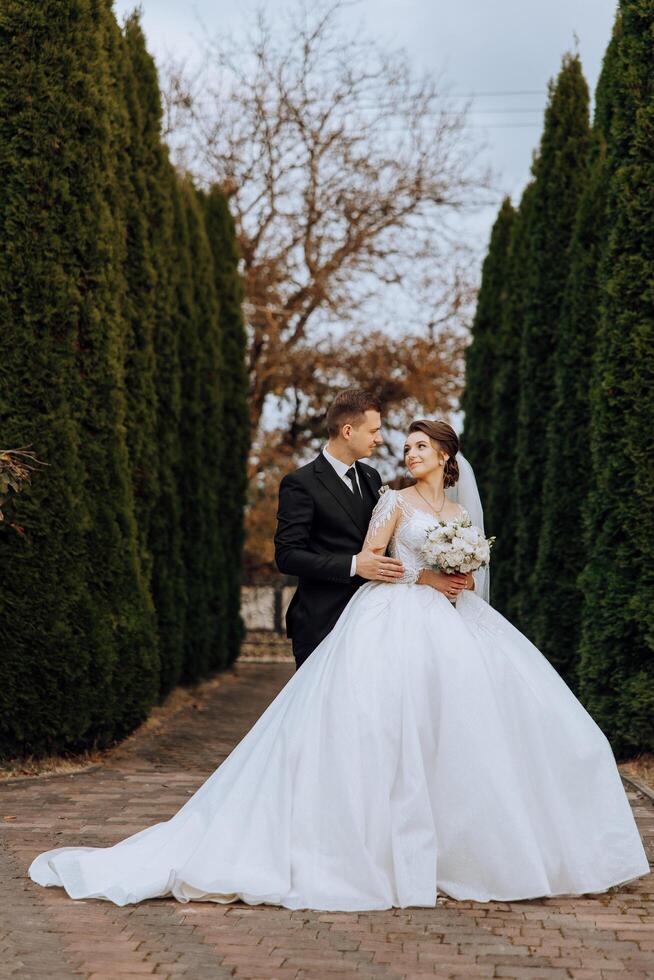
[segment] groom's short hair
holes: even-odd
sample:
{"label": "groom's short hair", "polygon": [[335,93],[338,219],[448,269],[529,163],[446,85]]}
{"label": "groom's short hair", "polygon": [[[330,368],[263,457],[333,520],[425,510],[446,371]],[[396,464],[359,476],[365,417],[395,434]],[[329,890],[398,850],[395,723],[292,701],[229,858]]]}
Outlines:
{"label": "groom's short hair", "polygon": [[330,437],[335,437],[339,435],[344,424],[358,425],[363,421],[362,417],[366,411],[373,410],[381,413],[382,406],[380,400],[373,394],[367,390],[355,388],[351,388],[341,391],[335,398],[326,414],[326,420],[327,430]]}

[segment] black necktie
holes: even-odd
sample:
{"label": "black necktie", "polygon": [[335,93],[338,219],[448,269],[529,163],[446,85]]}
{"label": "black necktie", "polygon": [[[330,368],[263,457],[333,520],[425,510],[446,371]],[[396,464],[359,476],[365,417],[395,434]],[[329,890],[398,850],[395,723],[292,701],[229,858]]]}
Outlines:
{"label": "black necktie", "polygon": [[354,496],[360,501],[362,501],[362,495],[358,483],[354,466],[352,466],[347,470],[346,475],[350,480],[352,484]]}

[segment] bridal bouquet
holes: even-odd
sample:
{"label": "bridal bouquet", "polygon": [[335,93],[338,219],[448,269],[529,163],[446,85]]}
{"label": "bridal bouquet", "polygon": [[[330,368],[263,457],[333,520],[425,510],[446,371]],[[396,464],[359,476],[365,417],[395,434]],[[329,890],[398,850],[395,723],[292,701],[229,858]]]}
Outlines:
{"label": "bridal bouquet", "polygon": [[490,558],[490,550],[496,537],[486,538],[481,529],[474,525],[468,517],[458,517],[436,525],[427,529],[425,540],[421,549],[422,556],[429,566],[437,571],[466,574],[488,565]]}

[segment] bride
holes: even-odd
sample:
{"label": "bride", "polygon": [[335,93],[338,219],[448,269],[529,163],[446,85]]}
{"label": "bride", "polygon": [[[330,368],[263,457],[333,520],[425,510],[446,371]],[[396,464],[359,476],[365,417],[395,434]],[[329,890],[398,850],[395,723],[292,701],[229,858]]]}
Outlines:
{"label": "bride", "polygon": [[366,541],[368,549],[400,559],[405,569],[399,582],[370,581],[357,590],[334,626],[228,757],[171,819],[152,825],[110,847],[61,847],[39,854],[30,865],[29,876],[42,886],[62,886],[71,898],[101,898],[121,906],[156,897],[221,902],[271,903],[291,909],[364,910],[436,905],[438,892],[459,900],[500,901],[600,892],[647,874],[650,869],[608,740],[540,651],[487,602],[488,580],[483,569],[452,587],[421,563],[420,550],[427,527],[463,512],[483,529],[483,517],[472,469],[459,451],[457,434],[446,423],[418,422],[411,425],[404,452],[416,485],[401,491],[385,489],[374,509]]}

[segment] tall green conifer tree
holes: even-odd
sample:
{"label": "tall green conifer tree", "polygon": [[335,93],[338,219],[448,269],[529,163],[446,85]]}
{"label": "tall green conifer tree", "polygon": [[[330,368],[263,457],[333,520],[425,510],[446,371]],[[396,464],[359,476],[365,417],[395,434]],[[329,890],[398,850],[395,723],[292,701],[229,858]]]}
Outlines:
{"label": "tall green conifer tree", "polygon": [[605,210],[607,175],[605,138],[611,111],[609,94],[615,44],[611,42],[607,51],[597,89],[593,144],[588,181],[582,193],[570,247],[568,279],[563,299],[554,363],[554,399],[547,430],[547,454],[543,489],[542,524],[534,580],[532,621],[534,641],[573,690],[578,690],[577,669],[583,595],[578,580],[585,563],[588,543],[585,538],[583,515],[591,483],[590,416],[589,395],[592,357],[595,346],[599,311],[598,266],[607,233]]}
{"label": "tall green conifer tree", "polygon": [[194,314],[194,296],[189,227],[187,212],[191,189],[176,182],[173,186],[173,236],[175,251],[176,328],[179,341],[181,410],[180,415],[180,443],[183,448],[180,462],[178,492],[181,504],[182,554],[187,591],[182,682],[196,680],[209,660],[206,644],[208,635],[206,583],[204,553],[201,543],[205,536],[206,513],[202,503],[202,419],[200,361],[201,351]]}
{"label": "tall green conifer tree", "polygon": [[568,270],[568,252],[580,196],[587,180],[591,136],[588,113],[588,91],[578,57],[567,55],[555,83],[551,83],[539,153],[533,165],[534,184],[530,228],[530,262],[524,270],[526,301],[521,346],[514,492],[517,506],[514,596],[511,606],[513,620],[528,636],[533,637],[534,591],[534,572],[542,519],[542,496],[545,471],[547,422],[554,401],[553,356],[556,348],[562,299]]}
{"label": "tall green conifer tree", "polygon": [[98,139],[96,146],[87,146],[85,152],[89,162],[86,173],[87,217],[92,245],[84,257],[77,368],[80,379],[76,402],[91,513],[87,536],[89,561],[88,588],[112,647],[110,687],[93,686],[95,728],[100,741],[124,736],[143,720],[157,697],[159,669],[154,608],[140,557],[126,431],[125,366],[130,340],[125,314],[128,285],[126,277],[126,232],[121,167],[124,163],[123,149],[129,123],[124,100],[124,86],[111,64],[118,54],[117,28],[109,0],[95,5],[103,56],[98,75],[98,94],[94,105]]}
{"label": "tall green conifer tree", "polygon": [[[232,226],[217,197],[205,214],[190,181],[177,178],[161,139],[161,103],[155,66],[147,52],[137,15],[120,32],[108,0],[73,0],[32,5],[7,0],[0,11],[0,325],[5,343],[0,365],[0,444],[10,447],[29,444],[48,465],[16,500],[14,519],[26,529],[23,537],[0,531],[2,657],[0,661],[0,756],[102,747],[128,733],[147,716],[150,706],[180,680],[194,680],[228,662],[227,637],[240,633],[235,590],[228,598],[225,553],[228,538],[236,555],[242,510],[241,433],[228,448],[234,495],[224,501],[227,410],[222,395],[227,386],[240,423],[246,386],[236,348],[243,345]],[[205,225],[210,212],[221,267],[214,260]],[[226,294],[222,312],[217,293]]]}
{"label": "tall green conifer tree", "polygon": [[86,589],[86,531],[89,515],[79,430],[73,406],[76,384],[77,324],[81,311],[80,262],[90,243],[91,232],[86,223],[88,180],[79,178],[89,165],[84,150],[87,131],[96,136],[92,103],[97,97],[98,32],[89,3],[79,2],[73,19],[54,1],[33,6],[10,0],[0,8],[0,329],[4,343],[0,366],[0,440],[5,448],[31,443],[38,456],[50,465],[35,476],[32,487],[16,500],[16,521],[25,527],[25,537],[0,534],[0,638],[0,756],[81,746],[90,729],[90,686],[96,676],[106,674],[109,647],[94,624],[95,609]]}
{"label": "tall green conifer tree", "polygon": [[607,242],[600,266],[601,305],[591,384],[591,442],[593,478],[587,506],[589,556],[581,581],[584,597],[580,660],[580,698],[610,739],[617,756],[654,748],[654,574],[651,557],[654,521],[654,295],[651,285],[654,275],[654,75],[652,53],[654,34],[654,5],[644,0],[621,0],[612,63],[610,126],[608,132]]}
{"label": "tall green conifer tree", "polygon": [[125,420],[130,475],[133,489],[140,562],[149,588],[152,576],[151,524],[158,501],[159,476],[158,472],[156,362],[154,347],[156,276],[152,253],[150,187],[152,172],[150,149],[144,141],[145,126],[139,79],[135,72],[127,40],[111,16],[109,23],[111,34],[110,64],[116,81],[116,96],[125,115],[119,120],[122,139],[118,142],[119,220],[125,227],[124,271],[125,373],[126,411]]}
{"label": "tall green conifer tree", "polygon": [[188,586],[188,603],[185,642],[184,680],[193,680],[226,662],[226,572],[222,539],[220,498],[222,449],[222,413],[220,332],[212,256],[205,229],[203,212],[192,183],[182,182],[177,219],[180,226],[180,311],[182,391],[181,437],[184,450],[181,472],[180,491],[182,500],[184,556]]}
{"label": "tall green conifer tree", "polygon": [[206,194],[202,194],[207,232],[213,255],[216,290],[220,303],[219,317],[221,342],[223,407],[221,429],[223,436],[223,457],[220,489],[223,543],[227,574],[226,619],[228,627],[227,642],[228,663],[232,663],[238,655],[243,634],[240,605],[242,554],[244,537],[243,518],[247,489],[247,462],[250,445],[250,421],[247,396],[248,382],[246,367],[246,335],[242,312],[242,286],[238,270],[238,255],[234,225],[226,197],[215,185]]}
{"label": "tall green conifer tree", "polygon": [[497,357],[492,386],[490,392],[492,425],[490,432],[490,475],[486,499],[482,501],[486,531],[496,536],[492,554],[490,577],[491,599],[494,606],[504,614],[508,614],[514,591],[513,568],[515,560],[516,538],[516,518],[513,482],[516,463],[515,454],[516,411],[519,388],[519,356],[526,298],[524,270],[529,261],[531,240],[530,227],[533,186],[533,182],[525,189],[519,207],[512,220],[511,236],[506,260],[505,283],[497,341]]}
{"label": "tall green conifer tree", "polygon": [[144,718],[156,692],[156,650],[153,646],[152,607],[140,569],[124,433],[124,325],[121,314],[124,289],[116,166],[120,106],[108,64],[112,24],[109,4],[72,0],[66,4],[5,4],[0,15],[0,160],[1,312],[5,342],[0,391],[2,434],[13,443],[33,443],[38,455],[51,465],[18,504],[18,519],[28,530],[24,541],[6,539],[2,621],[6,635],[3,691],[10,700],[2,714],[3,751],[38,752],[108,743]]}
{"label": "tall green conifer tree", "polygon": [[465,414],[462,448],[473,466],[483,505],[489,498],[493,475],[491,468],[492,414],[492,392],[497,363],[503,354],[498,348],[498,338],[502,317],[502,311],[506,298],[508,254],[515,213],[509,198],[505,198],[492,229],[488,252],[483,264],[481,282],[473,324],[471,342],[466,351],[465,388],[461,406]]}
{"label": "tall green conifer tree", "polygon": [[154,287],[149,299],[156,367],[155,377],[157,414],[156,419],[157,484],[148,521],[148,549],[152,557],[151,588],[156,610],[161,667],[160,696],[167,694],[180,679],[183,667],[187,585],[182,557],[182,511],[179,491],[182,461],[180,437],[181,399],[179,304],[181,291],[179,277],[184,267],[177,263],[173,208],[177,180],[161,137],[162,106],[156,67],[148,51],[138,15],[127,18],[124,31],[139,108],[143,185],[141,210],[147,223],[150,256],[154,277]]}
{"label": "tall green conifer tree", "polygon": [[191,183],[188,188],[187,207],[194,301],[193,308],[200,349],[200,389],[202,437],[201,482],[202,490],[200,502],[205,511],[205,537],[200,544],[204,551],[204,567],[207,602],[208,660],[202,668],[203,673],[226,665],[228,620],[227,601],[227,572],[223,534],[223,523],[227,518],[222,499],[224,455],[228,448],[227,434],[223,432],[224,381],[219,299],[217,295],[213,255],[206,228],[204,211],[195,188]]}

